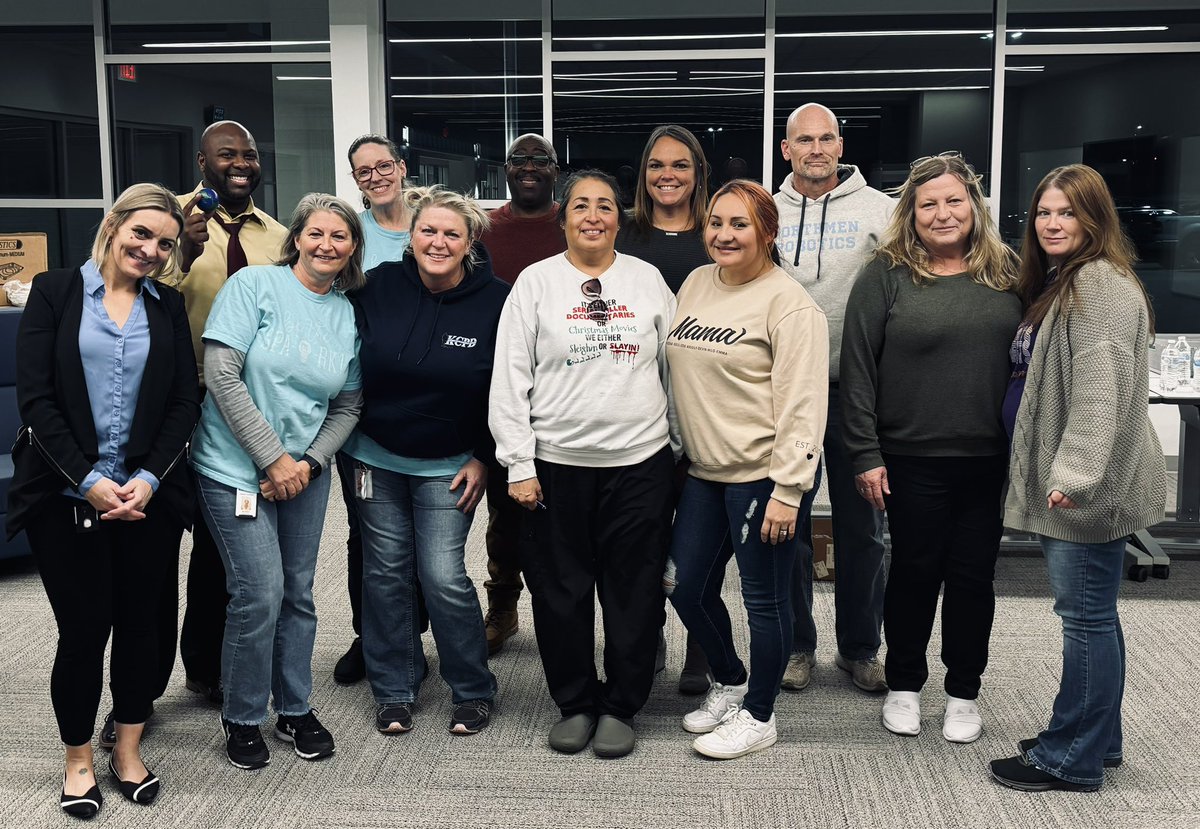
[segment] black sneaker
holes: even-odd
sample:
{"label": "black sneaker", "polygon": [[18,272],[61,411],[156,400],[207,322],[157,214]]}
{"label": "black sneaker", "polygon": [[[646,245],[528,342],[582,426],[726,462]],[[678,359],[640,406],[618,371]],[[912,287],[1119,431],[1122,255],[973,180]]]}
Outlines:
{"label": "black sneaker", "polygon": [[219,680],[208,681],[187,677],[185,681],[186,689],[201,696],[210,704],[219,708],[223,705],[223,691]]}
{"label": "black sneaker", "polygon": [[467,735],[478,733],[489,724],[492,704],[490,700],[470,700],[454,706],[449,728],[450,733],[454,734]]}
{"label": "black sneaker", "polygon": [[356,637],[347,651],[336,663],[333,674],[335,682],[344,685],[354,684],[362,680],[366,675],[365,662],[363,654],[361,637]]}
{"label": "black sneaker", "polygon": [[222,718],[222,726],[226,739],[226,748],[229,761],[236,767],[249,770],[265,767],[270,761],[270,752],[257,725],[245,725],[231,722]]}
{"label": "black sneaker", "polygon": [[317,718],[315,710],[311,710],[302,716],[279,716],[275,728],[276,736],[285,741],[292,743],[296,754],[305,760],[317,760],[332,755],[335,750],[334,740],[329,731],[324,728]]}
{"label": "black sneaker", "polygon": [[113,711],[110,710],[107,715],[101,728],[98,740],[98,744],[101,749],[110,750],[114,750],[116,743],[116,735]]}
{"label": "black sneaker", "polygon": [[[114,713],[111,709],[106,716],[98,738],[98,744],[101,749],[109,750],[113,750],[117,742],[114,717]],[[143,727],[143,735],[150,729],[150,722],[154,715],[153,705],[151,705],[148,715]]]}
{"label": "black sneaker", "polygon": [[385,734],[403,733],[411,730],[413,725],[412,712],[412,703],[394,703],[377,706],[375,723],[378,731]]}

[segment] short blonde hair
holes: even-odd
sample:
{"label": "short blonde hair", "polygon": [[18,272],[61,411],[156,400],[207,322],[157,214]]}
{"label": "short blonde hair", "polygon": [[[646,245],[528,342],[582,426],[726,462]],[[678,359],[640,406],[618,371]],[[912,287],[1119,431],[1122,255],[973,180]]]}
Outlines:
{"label": "short blonde hair", "polygon": [[[487,213],[473,198],[445,188],[439,184],[430,186],[409,188],[404,191],[404,200],[412,212],[412,230],[415,234],[420,215],[423,211],[430,208],[443,208],[455,213],[462,218],[466,227],[469,246],[467,255],[464,260],[464,267],[468,272],[478,265],[479,259],[475,244],[490,225],[490,219]],[[411,241],[405,255],[412,255]]]}
{"label": "short blonde hair", "polygon": [[162,273],[172,271],[176,266],[178,251],[178,243],[184,224],[184,217],[182,209],[175,194],[164,186],[154,183],[140,183],[131,186],[120,194],[113,206],[101,222],[92,246],[91,257],[97,266],[101,266],[111,247],[113,237],[117,229],[126,223],[134,212],[147,209],[156,210],[168,213],[177,222],[179,229],[175,237],[176,244],[168,258],[147,276],[157,279]]}

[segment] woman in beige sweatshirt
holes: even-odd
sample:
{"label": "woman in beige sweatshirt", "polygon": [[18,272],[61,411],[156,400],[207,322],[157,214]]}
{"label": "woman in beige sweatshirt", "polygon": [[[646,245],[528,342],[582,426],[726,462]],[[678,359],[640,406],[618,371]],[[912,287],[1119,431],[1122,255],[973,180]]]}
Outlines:
{"label": "woman in beige sweatshirt", "polygon": [[[676,513],[671,554],[677,569],[672,601],[690,633],[707,654],[714,681],[701,707],[683,718],[684,729],[701,735],[692,743],[697,752],[716,759],[730,759],[772,746],[777,738],[773,707],[792,644],[790,585],[801,513],[810,509],[827,411],[828,343],[826,317],[805,291],[779,267],[774,241],[778,230],[778,213],[770,194],[754,182],[735,180],[720,188],[709,205],[704,240],[714,263],[694,270],[678,293],[678,307],[666,345],[683,447],[692,464]],[[735,651],[730,617],[719,593],[729,558],[736,557],[751,633],[750,672]]]}

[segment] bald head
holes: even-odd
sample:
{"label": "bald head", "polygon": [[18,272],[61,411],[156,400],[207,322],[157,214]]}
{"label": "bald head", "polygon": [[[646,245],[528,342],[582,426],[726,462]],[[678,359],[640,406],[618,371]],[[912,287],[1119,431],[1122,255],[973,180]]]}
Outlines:
{"label": "bald head", "polygon": [[254,139],[248,129],[238,122],[230,120],[216,121],[203,130],[200,140],[200,152],[207,153],[212,151],[213,143],[229,137],[243,137],[251,146],[256,146]]}
{"label": "bald head", "polygon": [[232,217],[240,214],[249,206],[251,195],[261,179],[261,170],[257,148],[254,138],[244,126],[234,121],[219,121],[206,128],[201,136],[197,162],[204,182],[218,193],[221,203]]}
{"label": "bald head", "polygon": [[802,105],[794,110],[788,117],[785,129],[786,136],[791,137],[795,124],[802,119],[807,123],[823,116],[835,135],[840,135],[839,123],[835,114],[826,106],[814,102],[810,102]]}
{"label": "bald head", "polygon": [[795,190],[811,198],[818,198],[836,188],[838,164],[843,152],[843,144],[837,119],[833,112],[825,106],[814,103],[807,103],[793,111],[787,120],[786,135],[781,144],[783,158],[791,163],[792,171],[791,181]]}

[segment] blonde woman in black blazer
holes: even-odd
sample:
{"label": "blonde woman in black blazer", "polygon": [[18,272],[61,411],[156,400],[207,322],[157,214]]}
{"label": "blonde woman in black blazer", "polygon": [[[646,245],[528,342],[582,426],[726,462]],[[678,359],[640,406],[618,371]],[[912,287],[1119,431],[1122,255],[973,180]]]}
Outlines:
{"label": "blonde woman in black blazer", "polygon": [[192,487],[184,459],[199,410],[198,383],[184,303],[178,292],[152,281],[173,259],[184,219],[173,193],[159,185],[137,184],[124,192],[102,222],[89,260],[78,268],[50,271],[35,278],[18,333],[17,401],[23,425],[13,451],[15,474],[8,494],[8,535],[25,529],[58,625],[59,637],[50,690],[66,757],[61,807],[72,816],[87,818],[97,813],[103,800],[95,781],[91,744],[102,689],[104,648],[112,631],[111,681],[117,740],[109,769],[125,798],[146,805],[158,795],[160,781],[144,767],[140,755],[141,733],[157,690],[159,605],[170,562],[176,562],[181,530],[191,522]]}

